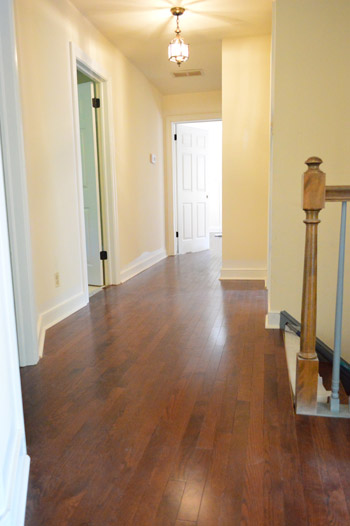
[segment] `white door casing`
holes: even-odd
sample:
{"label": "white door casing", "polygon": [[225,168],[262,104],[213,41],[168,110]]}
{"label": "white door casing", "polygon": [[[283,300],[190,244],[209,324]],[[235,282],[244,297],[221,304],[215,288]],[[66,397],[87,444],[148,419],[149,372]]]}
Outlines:
{"label": "white door casing", "polygon": [[29,468],[29,458],[26,453],[26,448],[19,372],[18,349],[12,280],[4,185],[1,150],[0,143],[0,291],[0,383],[0,488],[0,526],[20,526],[24,525],[24,519]]}
{"label": "white door casing", "polygon": [[86,82],[78,85],[79,108],[80,138],[82,166],[84,205],[85,228],[87,260],[88,280],[89,285],[103,286],[103,265],[99,255],[102,248],[101,214],[100,207],[100,196],[98,166],[98,159],[96,129],[96,119],[95,110],[92,106],[92,99],[94,96],[94,88],[93,83]]}
{"label": "white door casing", "polygon": [[21,113],[14,15],[14,0],[0,0],[0,112],[2,152],[9,236],[11,249],[11,264],[15,304],[17,335],[20,362],[21,366],[33,365],[39,361],[39,354],[37,332],[37,312],[35,300],[28,200],[27,184],[25,164],[22,121]]}
{"label": "white door casing", "polygon": [[176,127],[177,138],[176,145],[177,179],[177,196],[179,252],[181,254],[209,249],[209,221],[208,198],[207,150],[208,134],[206,130],[179,124]]}

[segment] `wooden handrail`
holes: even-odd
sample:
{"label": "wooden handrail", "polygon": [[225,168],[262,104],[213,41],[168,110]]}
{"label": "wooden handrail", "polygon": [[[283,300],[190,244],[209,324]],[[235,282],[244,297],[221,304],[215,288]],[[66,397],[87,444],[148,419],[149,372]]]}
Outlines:
{"label": "wooden handrail", "polygon": [[337,202],[350,201],[350,186],[326,186],[326,201],[329,202]]}
{"label": "wooden handrail", "polygon": [[304,266],[301,323],[300,351],[297,357],[296,380],[296,413],[301,414],[309,414],[316,413],[317,407],[318,363],[318,359],[315,351],[316,337],[317,293],[317,239],[319,219],[319,212],[324,208],[326,196],[325,173],[320,170],[321,159],[317,157],[311,157],[306,162],[308,168],[303,177],[303,209],[306,214],[305,222],[306,228]]}

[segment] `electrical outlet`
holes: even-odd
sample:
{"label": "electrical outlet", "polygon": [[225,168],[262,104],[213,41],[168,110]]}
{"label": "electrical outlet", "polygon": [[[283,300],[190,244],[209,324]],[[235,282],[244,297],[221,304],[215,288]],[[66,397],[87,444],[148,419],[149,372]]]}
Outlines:
{"label": "electrical outlet", "polygon": [[56,288],[60,286],[60,277],[59,272],[57,272],[54,274],[55,286]]}

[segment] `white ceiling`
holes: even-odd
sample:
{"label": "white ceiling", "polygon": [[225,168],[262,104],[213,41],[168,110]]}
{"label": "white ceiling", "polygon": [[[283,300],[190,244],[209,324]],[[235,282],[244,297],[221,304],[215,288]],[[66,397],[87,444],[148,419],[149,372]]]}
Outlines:
{"label": "white ceiling", "polygon": [[[271,29],[272,0],[152,0],[148,2],[144,0],[72,0],[73,4],[108,38],[120,49],[137,68],[141,70],[154,85],[164,94],[214,90],[221,89],[221,40],[226,37],[247,36],[270,33]],[[167,45],[174,36],[176,20],[169,11],[172,6],[183,6],[187,10],[180,18],[180,26],[185,42],[190,44],[190,59],[181,66],[181,70],[194,69],[201,69],[205,75],[198,77],[174,78],[171,73],[179,69],[177,65],[167,60]]]}

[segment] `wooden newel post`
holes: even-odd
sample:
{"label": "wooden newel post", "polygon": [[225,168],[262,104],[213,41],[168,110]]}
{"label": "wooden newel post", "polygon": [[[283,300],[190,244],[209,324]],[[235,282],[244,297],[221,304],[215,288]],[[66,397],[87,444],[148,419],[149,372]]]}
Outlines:
{"label": "wooden newel post", "polygon": [[319,212],[325,207],[325,174],[319,169],[322,159],[315,157],[311,157],[306,162],[308,169],[303,175],[303,209],[306,214],[305,222],[306,226],[303,285],[301,321],[301,328],[300,351],[297,357],[296,392],[296,413],[301,414],[309,414],[316,413],[317,407],[318,359],[315,351],[316,341],[317,291],[317,238],[319,219]]}

